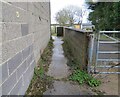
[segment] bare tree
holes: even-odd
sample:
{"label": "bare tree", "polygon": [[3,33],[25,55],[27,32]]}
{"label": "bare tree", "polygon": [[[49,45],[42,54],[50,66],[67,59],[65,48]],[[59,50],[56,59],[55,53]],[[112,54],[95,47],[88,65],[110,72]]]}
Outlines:
{"label": "bare tree", "polygon": [[63,9],[58,12],[57,13],[55,18],[58,23],[63,26],[63,25],[67,24],[69,19],[68,12],[64,9]]}
{"label": "bare tree", "polygon": [[56,14],[56,20],[59,24],[63,24],[63,25],[67,23],[71,25],[71,26],[75,23],[81,24],[82,22],[83,17],[85,14],[86,10],[84,9],[79,8],[81,7],[74,6],[70,5],[72,6],[69,6],[65,8],[64,8],[61,10]]}

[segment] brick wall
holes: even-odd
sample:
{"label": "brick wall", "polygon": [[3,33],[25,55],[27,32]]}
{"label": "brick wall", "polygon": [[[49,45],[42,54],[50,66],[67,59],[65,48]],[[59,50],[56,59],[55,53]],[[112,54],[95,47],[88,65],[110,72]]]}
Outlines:
{"label": "brick wall", "polygon": [[0,51],[1,49],[0,56],[0,82],[0,95],[23,95],[27,89],[33,75],[35,65],[36,65],[39,58],[44,49],[47,45],[48,42],[50,38],[50,3],[48,2],[10,2],[0,1],[0,13],[1,17],[0,15]]}
{"label": "brick wall", "polygon": [[79,65],[76,67],[79,67],[81,69],[87,70],[88,58],[88,52],[89,38],[88,36],[89,32],[82,31],[70,28],[65,28],[64,31],[64,39],[67,44],[65,45],[67,45],[67,49],[70,49],[71,50],[71,54],[74,59],[73,60],[76,65]]}

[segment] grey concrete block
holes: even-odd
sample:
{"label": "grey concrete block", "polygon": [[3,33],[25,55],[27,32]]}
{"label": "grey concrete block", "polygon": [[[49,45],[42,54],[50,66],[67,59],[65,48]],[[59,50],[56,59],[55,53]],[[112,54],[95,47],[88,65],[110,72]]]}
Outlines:
{"label": "grey concrete block", "polygon": [[27,88],[25,88],[25,87],[24,83],[25,85],[24,80],[22,75],[22,83],[21,88],[19,92],[19,95],[24,95]]}
{"label": "grey concrete block", "polygon": [[32,2],[28,2],[28,11],[34,12],[34,6]]}
{"label": "grey concrete block", "polygon": [[26,36],[27,47],[28,46],[30,46],[33,42],[34,44],[34,41],[33,34],[30,34]]}
{"label": "grey concrete block", "polygon": [[[0,43],[2,43],[3,36],[2,27],[2,23],[1,23],[0,24],[0,33],[1,31],[0,35],[1,39],[0,37]],[[1,20],[0,21],[1,22]]]}
{"label": "grey concrete block", "polygon": [[29,86],[31,80],[30,77],[31,73],[30,66],[25,73],[23,75],[23,85],[19,93],[19,95],[24,95],[26,91]]}
{"label": "grey concrete block", "polygon": [[30,47],[29,46],[22,51],[23,59],[24,60],[29,56],[30,52]]}
{"label": "grey concrete block", "polygon": [[16,83],[17,82],[16,77],[16,72],[15,72],[10,76],[9,77],[2,85],[2,95],[7,95]]}
{"label": "grey concrete block", "polygon": [[31,71],[33,71],[36,65],[35,61],[33,61],[31,65]]}
{"label": "grey concrete block", "polygon": [[33,45],[34,44],[30,45],[30,53],[33,53]]}
{"label": "grey concrete block", "polygon": [[23,86],[22,84],[20,91],[19,90],[19,95],[25,95],[25,91],[26,92],[28,88],[30,83],[26,83],[25,81]]}
{"label": "grey concrete block", "polygon": [[0,97],[2,96],[2,87],[0,85]]}
{"label": "grey concrete block", "polygon": [[2,2],[0,0],[0,22],[2,22]]}
{"label": "grey concrete block", "polygon": [[28,82],[29,84],[29,78],[31,71],[30,65],[27,70],[23,75],[24,82]]}
{"label": "grey concrete block", "polygon": [[2,44],[1,42],[0,49],[0,64],[2,64]]}
{"label": "grey concrete block", "polygon": [[27,11],[25,11],[21,9],[14,6],[10,5],[6,3],[2,3],[2,19],[3,17],[2,21],[5,22],[19,22],[24,23],[28,21],[27,18]]}
{"label": "grey concrete block", "polygon": [[8,71],[7,62],[3,64],[2,65],[2,81],[3,83],[8,76]]}
{"label": "grey concrete block", "polygon": [[22,78],[21,78],[16,85],[12,90],[10,93],[10,95],[18,95],[22,87],[21,88],[22,84]]}
{"label": "grey concrete block", "polygon": [[27,65],[29,66],[33,60],[33,54],[31,55],[27,58]]}
{"label": "grey concrete block", "polygon": [[31,34],[29,35],[28,35],[24,37],[18,38],[14,40],[3,43],[2,48],[2,62],[3,62],[14,56],[14,55],[22,50],[33,43],[33,35]]}
{"label": "grey concrete block", "polygon": [[[22,40],[18,39],[20,40],[14,40],[9,42],[3,43],[2,48],[2,62],[6,61],[16,55],[16,53],[20,51],[22,48],[22,47],[25,43],[25,41],[21,39]],[[20,42],[23,41],[23,43]]]}
{"label": "grey concrete block", "polygon": [[35,17],[32,12],[29,11],[28,13],[29,17],[28,18],[29,30],[28,29],[29,33],[33,33],[35,31],[34,26],[35,22],[35,18],[33,17]]}
{"label": "grey concrete block", "polygon": [[19,95],[22,95],[20,96],[25,95],[26,89],[27,91],[28,86],[24,85],[23,85],[20,90],[19,93]]}
{"label": "grey concrete block", "polygon": [[14,39],[22,36],[21,33],[21,25],[16,23],[17,24],[9,23],[3,23],[2,26],[2,42]]}
{"label": "grey concrete block", "polygon": [[27,63],[28,62],[24,61],[21,66],[17,69],[17,80],[20,78],[27,68]]}
{"label": "grey concrete block", "polygon": [[9,60],[8,62],[9,74],[11,74],[22,62],[22,53],[20,51],[19,53]]}
{"label": "grey concrete block", "polygon": [[28,86],[24,87],[26,86],[22,86],[21,91],[20,89],[19,95],[25,95],[26,89],[27,91]]}
{"label": "grey concrete block", "polygon": [[0,65],[0,87],[2,83],[2,65]]}
{"label": "grey concrete block", "polygon": [[24,36],[28,34],[28,24],[21,24],[21,30],[22,36]]}
{"label": "grey concrete block", "polygon": [[27,10],[28,5],[27,2],[11,2],[11,4],[17,7],[21,8],[25,10]]}

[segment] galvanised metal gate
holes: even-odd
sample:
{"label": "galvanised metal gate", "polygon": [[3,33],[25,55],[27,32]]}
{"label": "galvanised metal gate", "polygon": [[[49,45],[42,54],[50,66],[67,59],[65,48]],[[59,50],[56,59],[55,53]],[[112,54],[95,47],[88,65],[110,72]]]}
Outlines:
{"label": "galvanised metal gate", "polygon": [[[120,74],[120,70],[119,72],[120,66],[120,61],[119,57],[120,53],[119,48],[120,44],[119,46],[120,42],[120,31],[101,31],[97,34],[96,49],[96,58],[95,63],[94,65],[90,65],[89,71],[91,71],[95,73],[106,74]],[[117,69],[117,72],[116,70],[114,71],[109,71],[109,69],[110,69],[113,68]],[[92,54],[94,50],[93,49],[91,50],[92,52]],[[95,42],[94,40],[93,44]],[[93,56],[89,57],[92,58],[92,57]],[[116,36],[117,33],[117,38]],[[93,46],[91,47],[93,48]],[[91,53],[90,55],[92,55]]]}

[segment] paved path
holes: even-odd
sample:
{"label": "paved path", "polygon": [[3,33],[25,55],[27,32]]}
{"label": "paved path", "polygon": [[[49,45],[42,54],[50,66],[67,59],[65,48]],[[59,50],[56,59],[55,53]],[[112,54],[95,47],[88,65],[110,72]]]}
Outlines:
{"label": "paved path", "polygon": [[64,54],[62,46],[63,42],[61,38],[53,37],[54,41],[53,43],[54,43],[53,53],[52,60],[52,61],[49,67],[49,70],[47,74],[49,76],[55,77],[53,78],[57,79],[64,78],[68,76],[69,74],[68,68],[69,69],[67,65],[66,66],[67,60],[64,56]]}
{"label": "paved path", "polygon": [[51,65],[50,63],[49,69],[47,73],[47,75],[52,77],[54,78],[53,87],[48,89],[48,91],[47,89],[45,93],[44,91],[44,95],[84,95],[82,94],[86,95],[89,94],[87,95],[91,94],[91,91],[88,92],[88,90],[80,87],[79,85],[69,81],[67,81],[61,80],[69,76],[70,73],[69,68],[66,63],[67,63],[67,59],[65,58],[62,46],[63,43],[62,38],[54,37],[53,36],[54,42],[54,46],[52,60]]}

